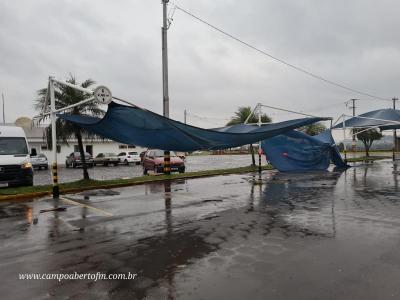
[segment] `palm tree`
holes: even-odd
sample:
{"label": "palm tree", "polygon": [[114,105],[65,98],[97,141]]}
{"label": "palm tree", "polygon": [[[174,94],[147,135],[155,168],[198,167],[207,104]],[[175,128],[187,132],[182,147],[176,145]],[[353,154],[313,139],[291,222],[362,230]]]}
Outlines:
{"label": "palm tree", "polygon": [[319,122],[316,123],[304,126],[298,129],[298,130],[311,136],[314,136],[319,134],[326,130],[327,128],[325,125]]}
{"label": "palm tree", "polygon": [[[226,125],[227,126],[235,125],[244,123],[252,112],[252,110],[250,106],[242,106],[244,107],[239,107],[235,114],[231,119]],[[255,113],[249,118],[248,123],[257,123],[259,118],[258,113]],[[261,114],[261,122],[264,123],[268,123],[272,122],[272,120],[269,116],[265,114]],[[252,144],[249,145],[252,156],[252,164],[254,167],[255,163],[254,149]]]}
{"label": "palm tree", "polygon": [[[62,142],[68,145],[68,139],[74,137],[77,139],[82,165],[84,179],[88,180],[89,176],[85,159],[85,152],[83,146],[82,137],[83,133],[87,137],[94,137],[93,134],[73,124],[62,119],[57,119],[56,123],[57,139]],[[55,108],[60,109],[70,105],[78,103],[91,97],[90,95],[67,86],[56,83],[54,83],[55,89]],[[100,108],[98,103],[94,101],[91,101],[75,107],[66,112],[74,115],[93,116],[99,117],[103,116],[105,112]],[[34,107],[37,111],[41,112],[45,104],[45,99],[47,91],[47,87],[37,91],[38,97],[35,101]],[[51,146],[51,126],[47,126],[45,133],[48,145]],[[91,79],[87,79],[79,86],[86,88],[88,88],[96,82]],[[77,84],[74,76],[70,74],[70,78],[66,81],[72,84]],[[47,115],[41,118],[39,122],[43,121],[50,116]]]}

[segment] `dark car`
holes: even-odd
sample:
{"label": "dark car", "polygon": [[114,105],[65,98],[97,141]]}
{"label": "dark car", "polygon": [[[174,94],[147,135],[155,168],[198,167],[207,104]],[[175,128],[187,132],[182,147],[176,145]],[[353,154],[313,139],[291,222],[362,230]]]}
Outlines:
{"label": "dark car", "polygon": [[101,164],[105,166],[107,166],[110,164],[117,166],[119,162],[119,157],[114,153],[99,153],[94,159],[94,165]]}
{"label": "dark car", "polygon": [[[66,160],[65,164],[67,168],[71,167],[76,168],[77,166],[81,166],[82,164],[80,153],[81,152],[72,152],[68,157],[67,155]],[[89,153],[85,153],[85,158],[86,164],[88,167],[92,167],[94,166],[94,162],[92,157]]]}
{"label": "dark car", "polygon": [[[148,150],[143,157],[143,174],[147,174],[149,170],[153,171],[156,173],[162,173],[164,168],[164,150]],[[184,173],[185,171],[185,165],[184,161],[180,158],[172,151],[170,151],[170,162],[171,172],[175,172]]]}

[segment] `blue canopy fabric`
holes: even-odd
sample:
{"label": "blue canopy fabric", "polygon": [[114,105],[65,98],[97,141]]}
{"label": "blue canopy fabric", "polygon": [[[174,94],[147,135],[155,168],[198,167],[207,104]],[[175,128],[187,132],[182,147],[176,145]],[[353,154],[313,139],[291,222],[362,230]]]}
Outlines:
{"label": "blue canopy fabric", "polygon": [[266,140],[262,141],[261,146],[267,158],[275,168],[282,172],[297,171],[326,170],[329,166],[331,161],[339,168],[344,168],[348,167],[341,157],[338,149],[336,146],[330,130],[329,129],[316,136],[310,136],[301,132],[293,130]]}
{"label": "blue canopy fabric", "polygon": [[305,118],[292,120],[260,126],[242,124],[214,129],[205,129],[192,126],[170,119],[149,111],[140,108],[123,105],[111,102],[105,115],[102,119],[93,117],[64,114],[58,114],[58,117],[71,122],[83,128],[100,136],[125,144],[132,144],[150,148],[179,151],[212,150],[224,149],[231,148],[260,141],[312,123],[328,119],[326,118]]}
{"label": "blue canopy fabric", "polygon": [[[357,117],[353,117],[345,120],[345,128],[357,128],[374,127],[378,127],[382,130],[395,129],[400,129],[400,115],[400,110],[390,109],[381,109],[362,114]],[[333,129],[338,129],[343,128],[343,122],[340,123],[333,127]],[[394,123],[389,121],[399,122],[399,123]]]}

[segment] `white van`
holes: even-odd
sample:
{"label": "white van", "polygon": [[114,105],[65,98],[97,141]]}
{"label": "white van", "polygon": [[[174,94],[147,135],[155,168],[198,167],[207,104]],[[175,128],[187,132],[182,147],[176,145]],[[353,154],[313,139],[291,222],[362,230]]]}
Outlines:
{"label": "white van", "polygon": [[18,186],[20,185],[33,186],[33,171],[31,163],[29,161],[30,157],[26,138],[24,130],[20,127],[14,126],[6,126],[0,125],[0,187],[9,186]]}

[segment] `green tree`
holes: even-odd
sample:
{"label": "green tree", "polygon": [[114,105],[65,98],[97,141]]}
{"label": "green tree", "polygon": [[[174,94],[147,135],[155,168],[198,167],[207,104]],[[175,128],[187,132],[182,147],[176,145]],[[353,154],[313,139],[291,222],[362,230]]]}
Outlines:
{"label": "green tree", "polygon": [[[252,110],[250,106],[242,106],[244,107],[239,107],[235,114],[231,119],[226,125],[229,126],[244,123],[249,116],[251,114]],[[257,123],[259,118],[258,113],[254,113],[249,119],[248,124]],[[262,123],[268,123],[272,122],[272,120],[269,116],[265,114],[261,114],[261,119]],[[249,145],[252,156],[252,165],[255,165],[255,162],[254,149],[252,144]]]}
{"label": "green tree", "polygon": [[312,124],[301,127],[299,130],[300,131],[307,134],[311,136],[313,136],[317,135],[321,133],[327,129],[325,125],[319,122]]}
{"label": "green tree", "polygon": [[361,141],[364,145],[366,154],[366,157],[369,157],[369,152],[370,148],[375,140],[377,140],[381,139],[383,135],[375,129],[366,130],[368,129],[366,128],[356,128],[352,129],[353,134],[356,134],[357,139]]}
{"label": "green tree", "polygon": [[[82,162],[83,176],[85,180],[89,179],[85,157],[85,152],[83,146],[82,135],[89,138],[95,136],[95,135],[73,124],[62,119],[56,119],[57,142],[68,144],[68,139],[74,136],[77,140],[80,154]],[[91,97],[90,95],[67,86],[55,83],[55,105],[56,109],[60,109],[70,105],[78,103]],[[66,111],[68,113],[76,115],[102,117],[105,112],[100,108],[98,103],[94,101],[90,101]],[[38,96],[35,102],[34,107],[37,111],[41,112],[44,106],[47,88],[43,88],[37,92]],[[81,87],[88,88],[96,82],[88,78],[87,80],[80,84]],[[51,145],[51,126],[46,127],[46,136],[48,145]],[[72,84],[77,84],[75,77],[72,74],[66,81]],[[49,117],[48,115],[41,118],[39,122],[45,121]]]}

